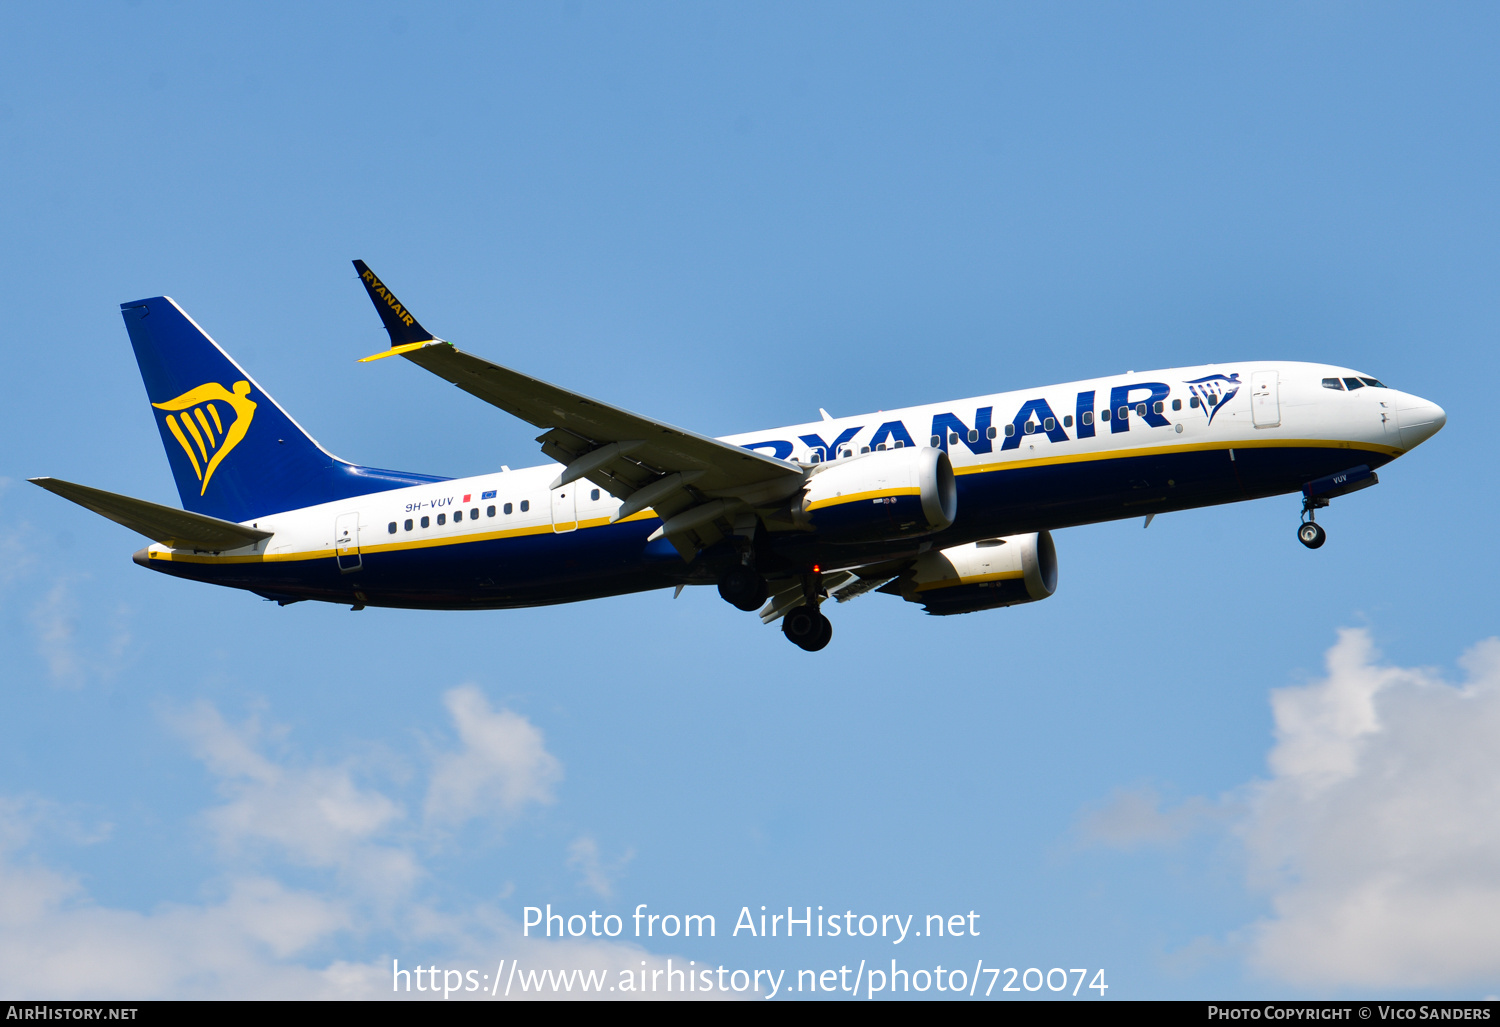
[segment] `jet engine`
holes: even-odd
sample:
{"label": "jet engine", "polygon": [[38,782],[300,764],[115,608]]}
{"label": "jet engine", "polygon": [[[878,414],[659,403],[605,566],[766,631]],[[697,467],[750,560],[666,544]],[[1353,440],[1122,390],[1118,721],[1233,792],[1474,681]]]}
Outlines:
{"label": "jet engine", "polygon": [[1050,532],[1042,532],[991,539],[921,554],[907,572],[880,590],[900,594],[906,601],[924,604],[927,612],[936,615],[958,614],[1037,601],[1053,595],[1057,584],[1057,558]]}
{"label": "jet engine", "polygon": [[865,542],[918,537],[946,529],[955,521],[957,500],[954,474],[947,453],[935,448],[906,447],[839,459],[822,465],[809,477],[796,518],[831,542]]}

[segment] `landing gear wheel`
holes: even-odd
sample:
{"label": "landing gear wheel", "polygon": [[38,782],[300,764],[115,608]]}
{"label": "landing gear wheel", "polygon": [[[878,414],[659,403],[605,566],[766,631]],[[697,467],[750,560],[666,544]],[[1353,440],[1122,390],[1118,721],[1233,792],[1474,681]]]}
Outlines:
{"label": "landing gear wheel", "polygon": [[764,578],[753,570],[745,567],[735,567],[727,572],[720,580],[718,586],[719,593],[724,600],[741,610],[751,612],[759,608],[767,597],[767,586]]}
{"label": "landing gear wheel", "polygon": [[1307,521],[1300,525],[1298,532],[1299,541],[1309,549],[1316,549],[1322,546],[1326,540],[1326,531],[1315,522]]}
{"label": "landing gear wheel", "polygon": [[807,651],[817,651],[825,647],[832,638],[832,625],[818,610],[810,605],[802,605],[791,610],[783,617],[782,624],[783,634],[794,644]]}

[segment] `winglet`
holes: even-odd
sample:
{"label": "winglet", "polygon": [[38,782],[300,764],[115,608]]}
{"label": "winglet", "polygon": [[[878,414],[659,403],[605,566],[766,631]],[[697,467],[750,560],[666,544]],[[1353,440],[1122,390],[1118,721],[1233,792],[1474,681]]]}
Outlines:
{"label": "winglet", "polygon": [[400,345],[381,351],[366,357],[360,358],[358,362],[370,362],[392,356],[403,354],[432,345],[444,344],[442,340],[430,339]]}
{"label": "winglet", "polygon": [[390,336],[392,348],[433,341],[437,339],[419,323],[363,261],[356,259],[353,264]]}

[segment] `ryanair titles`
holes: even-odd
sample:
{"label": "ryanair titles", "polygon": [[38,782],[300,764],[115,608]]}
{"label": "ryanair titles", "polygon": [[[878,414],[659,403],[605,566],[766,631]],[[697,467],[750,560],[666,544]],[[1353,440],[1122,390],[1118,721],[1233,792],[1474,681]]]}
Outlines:
{"label": "ryanair titles", "polygon": [[[1020,449],[1023,441],[1041,436],[1054,443],[1091,438],[1106,428],[1111,435],[1130,431],[1133,421],[1147,427],[1172,427],[1167,413],[1184,412],[1182,399],[1171,400],[1172,386],[1161,382],[1138,382],[1110,387],[1107,404],[1100,404],[1097,390],[1078,391],[1072,409],[1055,410],[1045,396],[1026,399],[1009,420],[996,423],[994,405],[978,407],[970,422],[949,410],[932,414],[929,430],[917,438],[899,418],[880,423],[866,441],[856,442],[867,425],[848,426],[830,438],[814,433],[798,435],[796,440],[808,449],[814,462],[867,451],[923,445],[947,450],[962,446],[975,455]],[[1239,391],[1224,389],[1209,393],[1191,387],[1187,409],[1209,419]],[[769,439],[747,444],[743,448],[768,452],[777,459],[788,459],[800,447],[791,440]],[[1238,384],[1236,376],[1224,379]]]}
{"label": "ryanair titles", "polygon": [[415,318],[406,311],[404,307],[384,285],[371,270],[366,269],[361,277],[366,282],[371,293],[384,301],[399,320],[404,324],[409,327],[415,323]]}

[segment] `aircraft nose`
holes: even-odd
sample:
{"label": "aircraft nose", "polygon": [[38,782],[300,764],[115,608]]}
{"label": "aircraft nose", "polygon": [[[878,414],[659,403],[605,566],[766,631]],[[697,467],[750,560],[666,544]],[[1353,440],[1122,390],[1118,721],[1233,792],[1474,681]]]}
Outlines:
{"label": "aircraft nose", "polygon": [[1404,395],[1398,405],[1398,420],[1403,447],[1409,450],[1435,435],[1446,424],[1446,412],[1436,404],[1416,396]]}

